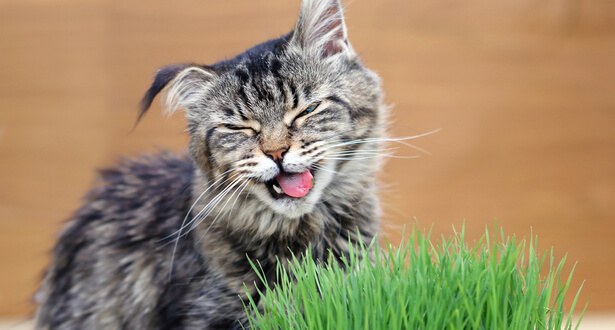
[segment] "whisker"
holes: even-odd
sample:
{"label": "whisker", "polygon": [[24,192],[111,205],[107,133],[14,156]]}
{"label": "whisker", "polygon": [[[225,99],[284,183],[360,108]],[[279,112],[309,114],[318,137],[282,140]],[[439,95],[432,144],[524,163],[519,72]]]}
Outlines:
{"label": "whisker", "polygon": [[402,144],[410,147],[427,154],[432,154],[427,151],[423,149],[406,142],[405,141],[416,139],[422,137],[433,134],[441,130],[437,129],[429,132],[412,136],[405,137],[399,138],[368,138],[353,140],[346,141],[331,145],[326,148],[334,148],[342,146],[367,143],[374,142],[394,142]]}
{"label": "whisker", "polygon": [[[225,211],[226,207],[231,200],[232,200],[234,195],[239,191],[239,193],[235,199],[234,203],[232,204],[231,211],[240,195],[243,191],[249,182],[250,181],[245,181],[240,184],[240,185],[227,200],[226,202],[218,212],[218,213],[206,230],[201,236],[197,242],[197,243],[200,242],[209,231],[222,213],[226,213]],[[207,218],[212,211],[214,210],[215,206],[211,208],[211,210],[202,218]]]}
{"label": "whisker", "polygon": [[320,170],[334,174],[342,174],[341,172],[326,168],[325,168],[322,166],[318,165],[314,165],[313,167],[319,170]]}
{"label": "whisker", "polygon": [[[222,194],[222,192],[219,194],[211,201],[194,217],[188,223],[184,225],[185,221],[198,201],[203,195],[205,192],[213,187],[215,183],[216,183],[223,178],[223,174],[221,174],[220,177],[214,184],[210,185],[206,191],[201,194],[193,204],[188,213],[184,219],[180,228],[177,232],[177,238],[176,238],[171,258],[169,272],[169,280],[171,279],[174,261],[175,256],[180,238],[186,235],[194,229],[196,225],[189,229],[186,233],[182,234],[182,230],[186,227],[191,225],[199,216],[216,198]],[[235,185],[238,181],[236,178],[231,184],[223,190],[223,192],[229,188]],[[223,183],[231,179],[232,177],[224,181]],[[228,172],[227,170],[224,174]]]}
{"label": "whisker", "polygon": [[390,154],[377,154],[372,156],[352,157],[324,157],[321,159],[334,160],[362,160],[378,158],[384,157],[388,158],[405,159],[410,159],[419,158],[420,156],[421,155],[407,156],[398,156]]}
{"label": "whisker", "polygon": [[344,151],[340,151],[327,153],[328,156],[334,156],[355,155],[374,155],[381,154],[387,152],[391,152],[396,150],[400,148],[395,147],[397,148],[385,148],[380,150],[374,149],[364,150]]}
{"label": "whisker", "polygon": [[[364,152],[376,152],[389,151],[393,151],[399,149],[399,147],[390,147],[386,148],[382,147],[378,147],[376,148],[368,149],[364,149],[344,150],[338,150],[334,152],[355,152],[359,151]],[[333,146],[332,146],[328,146],[326,147],[333,148]],[[351,140],[354,141],[356,140]]]}
{"label": "whisker", "polygon": [[242,189],[241,190],[237,196],[235,200],[231,206],[231,208],[229,212],[229,216],[232,215],[233,210],[236,203],[243,192],[247,187],[250,183],[250,181],[248,180],[246,181],[245,181],[243,185],[238,188],[238,189]]}
{"label": "whisker", "polygon": [[326,141],[330,139],[338,137],[344,134],[349,133],[354,131],[354,129],[351,129],[344,131],[333,134],[328,137],[326,137],[319,140],[321,141]]}
{"label": "whisker", "polygon": [[[202,192],[193,203],[187,213],[182,222],[182,224],[179,229],[165,237],[158,240],[157,242],[159,242],[170,238],[176,235],[179,231],[179,233],[189,225],[184,226],[185,222],[200,199],[211,189],[221,180],[224,178],[224,175],[232,171],[234,169],[230,169],[226,171],[217,176],[220,177],[214,182],[208,185],[210,186]],[[220,184],[221,185],[225,183],[233,177],[229,177],[229,178]]]}
{"label": "whisker", "polygon": [[[244,176],[240,176],[239,178],[235,178],[232,182],[219,193],[206,205],[203,208],[198,214],[194,216],[191,222],[200,218],[201,220],[196,223],[192,225],[188,232],[192,231],[195,228],[209,215],[210,211],[214,209],[223,198],[227,195],[229,191],[233,189],[237,184]],[[203,213],[206,213],[203,217]]]}

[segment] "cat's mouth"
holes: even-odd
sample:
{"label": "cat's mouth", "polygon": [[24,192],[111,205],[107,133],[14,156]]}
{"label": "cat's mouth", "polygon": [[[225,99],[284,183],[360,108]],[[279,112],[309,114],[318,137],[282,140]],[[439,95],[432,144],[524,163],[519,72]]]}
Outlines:
{"label": "cat's mouth", "polygon": [[312,171],[308,170],[301,173],[290,173],[282,171],[274,178],[264,183],[272,197],[275,199],[290,198],[301,198],[308,194],[310,190],[314,185],[314,180]]}

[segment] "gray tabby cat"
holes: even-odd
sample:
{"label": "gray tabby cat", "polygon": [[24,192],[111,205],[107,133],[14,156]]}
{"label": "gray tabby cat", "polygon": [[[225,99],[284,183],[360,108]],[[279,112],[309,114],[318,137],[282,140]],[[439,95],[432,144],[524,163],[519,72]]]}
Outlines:
{"label": "gray tabby cat", "polygon": [[295,30],[282,37],[259,44],[234,58],[208,66],[192,64],[175,65],[161,69],[143,99],[139,119],[145,114],[158,92],[166,93],[166,111],[185,110],[191,141],[187,158],[166,154],[122,161],[117,167],[101,171],[103,184],[89,192],[83,205],[63,229],[37,298],[40,305],[37,314],[37,328],[62,329],[222,329],[247,327],[242,300],[246,297],[244,282],[253,294],[257,286],[263,289],[247,259],[259,260],[270,281],[275,279],[276,258],[285,263],[291,252],[299,255],[310,246],[314,257],[321,261],[347,254],[349,242],[369,242],[378,230],[379,208],[374,177],[379,167],[379,153],[386,118],[378,76],[365,68],[349,43],[339,0],[303,0]]}

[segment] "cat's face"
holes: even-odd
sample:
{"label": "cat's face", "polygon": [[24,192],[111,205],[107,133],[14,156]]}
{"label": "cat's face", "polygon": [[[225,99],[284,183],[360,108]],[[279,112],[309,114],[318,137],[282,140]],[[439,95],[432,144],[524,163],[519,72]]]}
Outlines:
{"label": "cat's face", "polygon": [[293,217],[309,212],[322,197],[323,191],[336,177],[339,161],[352,155],[339,153],[348,149],[337,145],[343,142],[368,137],[378,118],[378,86],[372,75],[349,60],[344,60],[339,63],[326,63],[319,58],[302,57],[297,54],[283,54],[279,56],[269,53],[263,57],[247,60],[219,76],[202,97],[202,106],[195,107],[189,114],[192,138],[191,148],[193,155],[205,169],[213,169],[214,178],[221,177],[225,185],[236,184],[235,188],[250,192],[277,212]]}
{"label": "cat's face", "polygon": [[339,1],[304,1],[294,34],[256,46],[235,58],[209,67],[192,65],[168,67],[158,72],[164,87],[168,84],[168,108],[185,108],[192,140],[190,148],[193,158],[208,176],[209,182],[226,201],[233,203],[247,195],[252,195],[277,213],[295,218],[311,211],[316,203],[327,198],[327,192],[334,184],[346,182],[351,176],[361,176],[361,163],[365,163],[364,153],[359,152],[361,143],[352,142],[372,137],[381,125],[379,80],[376,75],[364,68],[348,43]]}

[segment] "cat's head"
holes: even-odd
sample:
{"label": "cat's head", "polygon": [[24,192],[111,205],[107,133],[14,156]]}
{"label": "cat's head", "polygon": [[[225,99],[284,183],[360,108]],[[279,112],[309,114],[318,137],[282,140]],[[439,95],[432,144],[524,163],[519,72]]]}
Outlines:
{"label": "cat's head", "polygon": [[159,70],[153,84],[144,97],[139,118],[146,112],[155,96],[162,91],[166,92],[166,109],[170,112],[180,109],[185,110],[191,139],[190,149],[192,157],[219,192],[227,189],[226,194],[252,195],[279,214],[294,218],[311,211],[319,201],[328,198],[327,193],[344,194],[344,189],[364,189],[358,182],[363,182],[366,176],[372,176],[375,169],[371,158],[377,157],[370,139],[379,136],[382,130],[381,95],[378,77],[363,66],[347,39],[347,32],[339,0],[303,0],[295,30],[285,36],[258,45],[230,60],[223,61],[210,66],[187,64],[169,66]]}

